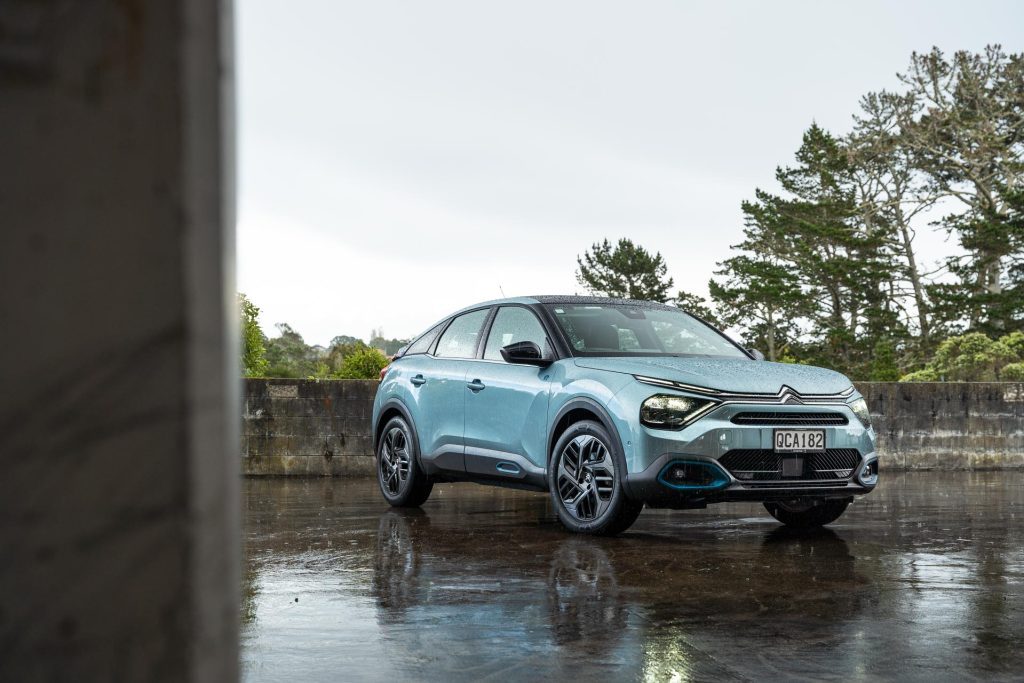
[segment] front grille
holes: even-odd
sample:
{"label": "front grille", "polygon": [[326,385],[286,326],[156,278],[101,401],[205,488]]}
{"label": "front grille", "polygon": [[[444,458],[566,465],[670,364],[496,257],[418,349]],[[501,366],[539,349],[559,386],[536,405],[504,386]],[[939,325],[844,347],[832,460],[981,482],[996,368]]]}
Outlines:
{"label": "front grille", "polygon": [[743,412],[735,415],[731,421],[736,424],[751,425],[775,425],[798,426],[821,425],[845,425],[849,423],[845,415],[837,412]]}
{"label": "front grille", "polygon": [[819,485],[827,485],[829,481],[845,480],[850,478],[861,459],[858,449],[829,449],[821,453],[793,454],[803,459],[803,470],[800,476],[783,478],[782,474],[783,456],[770,449],[735,449],[727,452],[719,458],[719,463],[741,482],[788,482],[792,481],[815,482]]}

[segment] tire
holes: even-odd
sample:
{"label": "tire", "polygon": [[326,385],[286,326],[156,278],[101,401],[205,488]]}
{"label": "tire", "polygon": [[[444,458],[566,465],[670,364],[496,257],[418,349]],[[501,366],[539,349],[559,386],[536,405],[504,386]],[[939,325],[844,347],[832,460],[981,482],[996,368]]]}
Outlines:
{"label": "tire", "polygon": [[853,498],[845,499],[828,499],[798,506],[777,502],[765,502],[764,506],[775,519],[790,528],[799,529],[808,529],[817,528],[835,521],[843,514],[851,502]]}
{"label": "tire", "polygon": [[629,499],[622,488],[622,478],[626,471],[619,444],[600,423],[593,421],[580,421],[570,426],[558,439],[550,455],[548,476],[549,488],[553,506],[562,525],[571,532],[605,536],[615,535],[624,531],[634,523],[643,508],[643,503]]}
{"label": "tire", "polygon": [[389,504],[395,507],[418,507],[427,500],[432,490],[433,484],[423,472],[418,463],[418,444],[414,433],[409,424],[401,417],[392,417],[385,425],[378,443],[375,461],[378,483],[382,494]]}

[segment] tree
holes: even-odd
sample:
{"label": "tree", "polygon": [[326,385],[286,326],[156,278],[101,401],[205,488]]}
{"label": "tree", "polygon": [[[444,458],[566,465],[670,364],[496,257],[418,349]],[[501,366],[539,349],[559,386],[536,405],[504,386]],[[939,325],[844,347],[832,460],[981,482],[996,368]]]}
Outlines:
{"label": "tree", "polygon": [[[719,273],[732,282],[712,289],[712,297],[728,306],[726,299],[746,294],[763,305],[752,320],[741,311],[734,314],[748,326],[761,324],[770,348],[777,332],[775,312],[785,315],[791,331],[798,316],[806,321],[801,330],[807,338],[796,359],[838,368],[849,373],[867,375],[872,339],[895,335],[899,320],[887,292],[893,265],[882,228],[860,210],[858,190],[850,164],[852,160],[844,143],[815,124],[805,132],[794,166],[776,170],[776,177],[784,193],[779,196],[757,189],[754,201],[742,203],[746,226],[741,259],[723,261]],[[776,310],[770,301],[773,295],[784,295]],[[764,286],[756,281],[769,278]]]}
{"label": "tree", "polygon": [[689,293],[683,290],[679,290],[673,299],[674,305],[688,313],[689,313],[715,325],[719,324],[718,318],[706,299],[700,296]]}
{"label": "tree", "polygon": [[923,214],[933,207],[939,195],[916,165],[901,128],[914,106],[914,96],[882,92],[870,93],[861,99],[859,114],[854,116],[854,130],[847,142],[851,161],[852,177],[858,188],[858,209],[865,223],[875,223],[886,235],[887,247],[897,255],[895,262],[900,266],[892,271],[891,304],[904,312],[906,326],[915,321],[923,351],[930,347],[932,333],[931,308],[926,291],[926,278],[914,248],[916,233],[914,226]]}
{"label": "tree", "polygon": [[265,355],[265,348],[266,338],[259,326],[258,318],[260,311],[243,293],[238,293],[237,298],[240,316],[241,355],[242,372],[245,377],[258,377],[263,376],[267,369],[268,365]]}
{"label": "tree", "polygon": [[669,300],[669,292],[673,284],[673,279],[667,276],[667,267],[660,253],[653,254],[623,237],[614,246],[606,239],[594,245],[578,259],[577,281],[591,293],[601,296],[655,301],[663,303]]}
{"label": "tree", "polygon": [[354,353],[369,348],[363,340],[345,335],[339,335],[332,340],[332,344],[325,354],[324,363],[325,368],[324,370],[325,376],[337,376],[341,373],[345,360]]}
{"label": "tree", "polygon": [[[721,262],[716,273],[722,280],[711,279],[709,289],[724,324],[745,329],[746,342],[756,348],[763,349],[769,361],[780,360],[786,342],[797,335],[796,319],[811,311],[813,300],[804,293],[796,273],[779,260],[767,254],[759,256],[741,254]],[[734,248],[755,249],[756,233],[748,230],[748,240]]]}
{"label": "tree", "polygon": [[875,346],[871,362],[871,369],[869,377],[869,381],[882,381],[886,382],[897,381],[900,379],[900,372],[896,360],[896,353],[894,343],[890,340],[884,339],[878,341]]}
{"label": "tree", "polygon": [[338,335],[331,339],[330,347],[360,344],[364,343],[361,339],[347,335]]}
{"label": "tree", "polygon": [[409,339],[396,339],[398,338],[389,339],[385,338],[383,328],[372,328],[370,335],[370,339],[369,346],[379,350],[387,356],[391,356],[398,352],[402,347],[409,343]]}
{"label": "tree", "polygon": [[986,331],[995,334],[1009,331],[1022,323],[1020,293],[1006,289],[1008,271],[1019,258],[1024,241],[1023,228],[1013,223],[1013,196],[1024,187],[1024,55],[1004,53],[1000,45],[988,46],[980,55],[960,50],[949,59],[937,48],[926,54],[913,53],[909,69],[900,77],[915,105],[900,121],[905,143],[937,192],[959,201],[963,209],[942,218],[941,225],[958,239],[966,254],[949,257],[945,263],[956,281],[933,286],[930,291],[938,311],[954,325],[966,324],[968,329]]}
{"label": "tree", "polygon": [[265,376],[272,377],[286,377],[290,378],[315,376],[321,360],[313,349],[306,344],[301,335],[286,323],[280,323],[275,325],[281,334],[278,338],[267,339],[266,358],[269,365]]}

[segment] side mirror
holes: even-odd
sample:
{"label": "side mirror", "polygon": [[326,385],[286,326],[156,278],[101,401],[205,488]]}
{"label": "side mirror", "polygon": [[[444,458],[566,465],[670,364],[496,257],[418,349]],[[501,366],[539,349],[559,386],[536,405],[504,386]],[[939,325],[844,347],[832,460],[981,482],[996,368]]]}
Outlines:
{"label": "side mirror", "polygon": [[765,357],[763,353],[756,349],[751,348],[746,350],[752,355],[754,359],[760,361],[764,361]]}
{"label": "side mirror", "polygon": [[531,341],[521,341],[505,346],[500,349],[501,356],[507,363],[543,366],[551,364],[551,359],[545,358],[539,345]]}

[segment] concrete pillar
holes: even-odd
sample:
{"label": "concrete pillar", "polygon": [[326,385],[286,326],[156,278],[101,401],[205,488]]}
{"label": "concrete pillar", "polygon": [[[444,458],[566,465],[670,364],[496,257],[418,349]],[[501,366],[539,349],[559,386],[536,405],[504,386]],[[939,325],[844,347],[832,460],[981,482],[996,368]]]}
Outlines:
{"label": "concrete pillar", "polygon": [[230,680],[237,677],[237,605],[239,567],[237,355],[234,337],[231,19],[228,3],[211,0],[153,1],[7,0],[0,2],[0,680]]}

